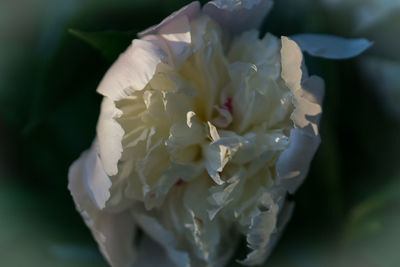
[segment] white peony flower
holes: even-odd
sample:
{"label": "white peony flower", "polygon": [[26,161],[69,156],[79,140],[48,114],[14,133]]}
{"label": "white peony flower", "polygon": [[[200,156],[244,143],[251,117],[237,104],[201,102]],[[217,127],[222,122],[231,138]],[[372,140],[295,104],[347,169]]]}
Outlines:
{"label": "white peony flower", "polygon": [[[293,206],[286,198],[287,193],[294,193],[305,177],[311,160],[320,142],[318,130],[324,86],[322,79],[307,74],[300,47],[289,37],[278,38],[268,33],[261,40],[257,29],[272,6],[272,0],[222,0],[209,2],[201,9],[198,2],[193,2],[141,34],[110,68],[97,89],[104,96],[97,128],[97,136],[91,148],[70,167],[69,187],[77,207],[94,236],[108,262],[113,266],[224,266],[231,257],[241,238],[245,234],[250,252],[240,263],[250,265],[261,264],[267,258],[290,216]],[[364,40],[346,40],[335,37],[308,35],[293,36],[306,52],[329,58],[345,58],[360,53],[370,44]],[[138,248],[133,247],[136,228],[142,229],[146,235]]]}

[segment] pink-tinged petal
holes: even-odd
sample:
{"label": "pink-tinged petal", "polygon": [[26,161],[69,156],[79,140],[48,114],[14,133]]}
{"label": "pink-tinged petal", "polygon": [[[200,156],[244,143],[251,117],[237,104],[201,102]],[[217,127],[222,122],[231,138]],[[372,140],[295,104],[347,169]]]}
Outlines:
{"label": "pink-tinged petal", "polygon": [[317,34],[298,34],[290,37],[299,44],[302,50],[308,53],[313,56],[325,58],[330,59],[345,59],[354,57],[359,55],[372,46],[373,42],[363,38],[357,39],[348,39],[336,36],[331,35]]}
{"label": "pink-tinged petal", "polygon": [[153,26],[146,30],[139,33],[138,36],[141,37],[152,34],[158,34],[163,27],[165,31],[165,26],[176,20],[180,19],[181,17],[185,17],[191,20],[200,14],[200,4],[198,1],[194,1],[177,11],[173,13],[162,21],[160,24]]}
{"label": "pink-tinged petal", "polygon": [[125,52],[119,56],[117,60],[106,73],[97,90],[101,94],[108,97],[114,101],[122,99],[130,95],[135,91],[144,89],[155,73],[158,65],[168,55],[160,47],[157,41],[153,40],[139,40],[135,39]]}
{"label": "pink-tinged petal", "polygon": [[[95,170],[99,167],[96,152],[96,140],[90,150],[83,153],[79,159],[73,163],[69,170],[69,183],[68,187],[74,200],[77,209],[80,213],[89,229],[90,229],[102,253],[112,267],[127,267],[132,265],[135,257],[135,252],[133,246],[133,241],[135,230],[135,226],[130,214],[126,212],[122,213],[114,214],[98,208],[92,197],[87,190],[87,180],[100,178],[96,177],[87,178],[88,174],[92,176],[96,173],[100,175],[106,175],[100,170]],[[105,190],[101,189],[98,193]]]}
{"label": "pink-tinged petal", "polygon": [[120,124],[115,120],[121,117],[122,111],[116,108],[115,104],[112,100],[107,97],[104,97],[101,107],[101,111],[98,122],[97,127],[97,133],[99,148],[100,159],[101,159],[105,172],[110,176],[116,175],[118,172],[118,162],[121,157],[122,151],[123,150],[121,141],[124,135],[124,131]]}
{"label": "pink-tinged petal", "polygon": [[252,29],[258,29],[263,21],[263,20],[273,6],[273,0],[216,0],[207,3],[203,8],[203,12],[219,23],[222,28],[234,34],[238,34],[244,31]]}

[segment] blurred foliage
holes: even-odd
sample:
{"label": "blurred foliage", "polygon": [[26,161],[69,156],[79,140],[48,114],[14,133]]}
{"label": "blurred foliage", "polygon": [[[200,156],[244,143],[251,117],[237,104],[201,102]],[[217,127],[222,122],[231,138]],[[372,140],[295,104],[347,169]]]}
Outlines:
{"label": "blurred foliage", "polygon": [[[68,167],[91,142],[94,136],[101,97],[94,91],[110,64],[129,43],[133,33],[159,22],[169,14],[190,1],[164,0],[118,0],[114,1],[98,0],[71,1],[51,0],[24,0],[18,1],[2,0],[0,4],[0,240],[0,266],[107,266],[75,208],[66,186]],[[400,168],[398,164],[400,147],[400,120],[389,113],[379,95],[379,89],[360,72],[358,59],[334,62],[305,57],[311,73],[322,76],[326,82],[326,94],[321,129],[322,143],[311,167],[309,177],[294,197],[296,208],[292,219],[266,266],[270,267],[355,266],[396,267],[400,261],[400,256],[397,252],[400,246]],[[263,32],[269,31],[277,35],[288,35],[300,32],[329,33],[349,37],[354,36],[348,26],[353,22],[341,12],[329,13],[316,1],[296,1],[282,0],[277,3],[262,28]],[[381,56],[390,60],[390,53],[384,49],[389,38],[373,27],[376,47],[365,56]],[[67,29],[74,29],[72,33],[94,46],[96,50],[69,33]],[[382,25],[396,26],[383,19]]]}
{"label": "blurred foliage", "polygon": [[98,32],[83,32],[78,30],[70,29],[69,28],[69,32],[73,35],[81,39],[91,45],[102,53],[106,60],[112,63],[118,58],[119,54],[127,48],[131,44],[132,39],[136,38],[136,34],[132,31],[128,32],[108,31]]}

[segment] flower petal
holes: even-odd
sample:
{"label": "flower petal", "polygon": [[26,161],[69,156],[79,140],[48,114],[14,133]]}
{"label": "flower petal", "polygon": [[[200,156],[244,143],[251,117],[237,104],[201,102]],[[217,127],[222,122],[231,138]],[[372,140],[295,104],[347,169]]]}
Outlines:
{"label": "flower petal", "polygon": [[185,252],[177,250],[176,248],[178,244],[172,232],[167,230],[154,218],[144,214],[146,214],[144,210],[140,211],[139,210],[133,214],[137,222],[141,227],[152,239],[157,241],[166,251],[170,260],[178,267],[188,267],[190,262],[189,255]]}
{"label": "flower petal", "polygon": [[[135,252],[132,244],[134,239],[135,225],[129,213],[125,212],[116,214],[112,214],[98,208],[92,198],[88,193],[85,185],[88,175],[93,175],[97,174],[105,175],[105,173],[101,174],[101,170],[98,170],[99,166],[96,157],[96,141],[89,151],[84,152],[78,160],[73,163],[69,170],[69,183],[68,187],[75,202],[77,210],[79,211],[85,222],[91,231],[103,254],[112,267],[122,267],[129,266],[133,263],[135,256]],[[100,176],[96,176],[88,179],[97,178]],[[104,190],[98,190],[101,192]]]}
{"label": "flower petal", "polygon": [[291,38],[298,43],[302,50],[308,53],[313,56],[325,58],[330,59],[345,59],[354,57],[360,54],[372,46],[372,42],[366,39],[347,39],[340,37],[331,35],[315,34],[299,34],[291,36]]}
{"label": "flower petal", "polygon": [[293,41],[286,37],[282,37],[282,46],[281,53],[282,71],[281,75],[287,86],[293,94],[294,99],[293,100],[295,109],[291,116],[296,128],[303,129],[304,132],[312,136],[318,136],[318,128],[319,118],[322,112],[321,106],[324,92],[324,81],[317,76],[307,77],[307,74],[302,72],[303,56],[297,44]]}
{"label": "flower petal", "polygon": [[136,261],[134,265],[136,267],[156,267],[154,266],[176,267],[176,265],[170,260],[165,252],[164,248],[163,248],[157,243],[147,236],[144,236],[140,244],[138,251],[138,256]]}
{"label": "flower petal", "polygon": [[247,30],[259,28],[264,18],[273,6],[273,1],[269,0],[216,0],[207,3],[203,8],[203,12],[219,23],[224,29],[234,34],[237,34]]}
{"label": "flower petal", "polygon": [[200,4],[198,1],[194,1],[177,11],[173,13],[162,21],[160,24],[153,26],[146,30],[139,33],[138,35],[140,38],[146,35],[159,33],[160,29],[174,21],[179,19],[180,18],[185,16],[190,20],[196,17],[200,12]]}
{"label": "flower petal", "polygon": [[305,134],[302,130],[298,129],[292,129],[290,135],[289,139],[290,143],[289,148],[282,152],[277,162],[276,167],[277,172],[281,180],[280,182],[287,188],[290,193],[294,193],[301,184],[306,176],[308,172],[309,166],[314,155],[320,143],[320,136],[312,136]]}
{"label": "flower petal", "polygon": [[276,233],[278,213],[279,213],[279,205],[274,200],[272,196],[268,193],[264,193],[261,197],[259,205],[262,206],[263,210],[260,210],[258,214],[252,218],[249,232],[247,235],[247,241],[248,245],[253,251],[249,253],[245,259],[241,263],[248,265],[259,265],[263,263],[268,256],[266,253],[270,245],[270,240],[272,235]]}
{"label": "flower petal", "polygon": [[98,146],[97,140],[95,140],[85,159],[85,166],[83,169],[83,183],[86,189],[89,194],[91,199],[98,209],[101,210],[105,208],[106,201],[110,198],[110,194],[109,190],[112,184],[110,179],[106,173],[104,169],[100,158],[97,152]]}
{"label": "flower petal", "polygon": [[116,175],[118,172],[118,162],[121,156],[123,150],[121,141],[124,135],[124,131],[120,124],[115,120],[120,117],[121,117],[122,113],[115,105],[113,101],[109,97],[104,97],[101,107],[101,111],[98,122],[97,127],[97,131],[99,150],[100,157],[103,166],[106,173],[110,176]]}
{"label": "flower petal", "polygon": [[[245,264],[249,264],[257,262],[262,262],[270,256],[276,244],[279,240],[283,232],[293,213],[294,207],[294,202],[290,202],[286,201],[280,211],[276,222],[276,226],[274,230],[271,235],[266,234],[260,238],[264,240],[269,240],[263,248],[263,250],[256,250],[250,253],[245,260],[248,262],[242,262]],[[259,221],[268,220],[268,216],[272,216],[266,212],[262,212],[259,216],[255,221]],[[261,232],[268,233],[265,229],[269,229],[267,224],[259,224],[260,230],[263,229],[265,230]]]}
{"label": "flower petal", "polygon": [[97,90],[101,94],[108,97],[114,101],[122,99],[130,95],[135,91],[144,89],[144,88],[152,78],[156,71],[158,65],[167,55],[160,47],[156,40],[139,40],[135,39],[125,52],[121,54],[117,60],[106,73]]}
{"label": "flower petal", "polygon": [[301,87],[302,72],[301,68],[303,60],[303,56],[301,51],[298,45],[294,41],[287,37],[283,36],[281,38],[282,45],[281,52],[281,60],[282,70],[281,74],[282,78],[285,82],[288,88],[293,92],[300,89]]}
{"label": "flower petal", "polygon": [[303,57],[299,47],[295,42],[286,37],[282,37],[281,62],[282,60],[282,77],[288,87],[293,92],[295,109],[291,116],[291,118],[295,124],[296,128],[291,130],[289,141],[290,143],[289,148],[282,152],[277,162],[276,168],[282,184],[287,187],[289,192],[293,193],[303,181],[307,174],[310,163],[320,143],[320,137],[318,134],[318,129],[319,117],[322,111],[321,108],[322,97],[324,92],[323,81],[315,76],[309,78],[301,71]]}

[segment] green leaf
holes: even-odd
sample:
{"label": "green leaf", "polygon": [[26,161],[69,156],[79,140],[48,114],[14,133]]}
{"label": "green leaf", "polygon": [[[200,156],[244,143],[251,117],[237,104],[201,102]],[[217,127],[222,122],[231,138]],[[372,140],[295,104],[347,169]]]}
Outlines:
{"label": "green leaf", "polygon": [[111,62],[115,61],[118,56],[128,47],[134,38],[136,38],[136,31],[123,32],[117,31],[91,32],[85,32],[73,29],[69,29],[69,33],[82,40],[86,42],[101,52],[106,59]]}

